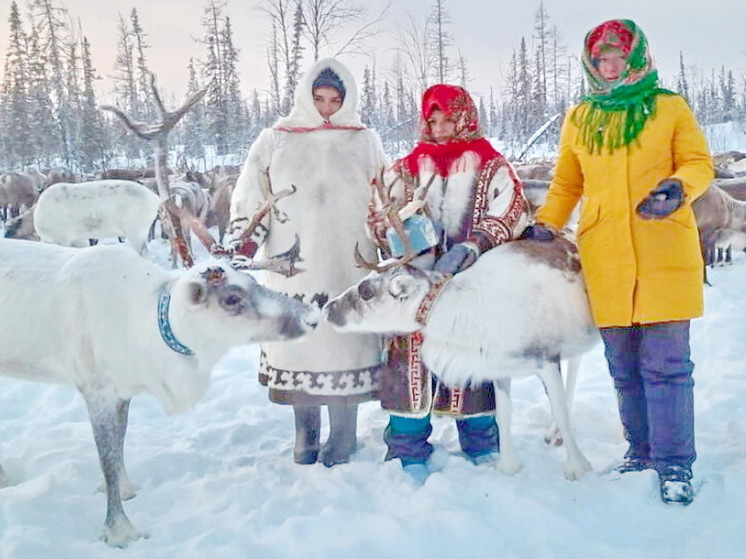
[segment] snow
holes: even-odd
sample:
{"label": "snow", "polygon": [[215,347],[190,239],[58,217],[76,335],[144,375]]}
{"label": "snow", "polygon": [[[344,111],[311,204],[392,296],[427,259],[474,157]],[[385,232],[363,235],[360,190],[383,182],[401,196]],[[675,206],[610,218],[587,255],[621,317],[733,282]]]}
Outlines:
{"label": "snow", "polygon": [[[709,270],[710,287],[706,287],[706,314],[692,325],[698,460],[693,468],[698,495],[690,507],[666,506],[659,501],[656,475],[650,471],[619,476],[609,473],[625,451],[613,390],[600,344],[583,359],[572,414],[578,444],[595,469],[576,483],[563,478],[564,449],[546,446],[542,437],[549,420],[549,404],[537,377],[513,381],[513,437],[524,466],[516,476],[503,475],[490,464],[474,466],[460,452],[453,419],[433,419],[434,472],[422,487],[415,484],[396,462],[384,462],[385,448],[382,438],[388,415],[373,401],[361,406],[358,428],[359,449],[349,464],[300,466],[292,463],[293,419],[291,407],[271,404],[256,378],[258,347],[236,347],[215,366],[211,387],[191,413],[167,416],[152,395],[133,398],[125,450],[130,477],[141,487],[137,496],[123,505],[134,525],[151,536],[132,543],[125,551],[109,548],[99,540],[105,513],[105,497],[94,442],[82,398],[71,388],[0,378],[0,459],[12,485],[0,490],[0,559],[209,558],[213,559],[278,558],[403,559],[494,556],[502,559],[665,558],[690,559],[743,557],[746,490],[746,407],[739,397],[746,397],[746,298],[742,288],[746,257],[741,253],[732,266]],[[161,240],[151,243],[151,257],[165,265],[166,247]]]}

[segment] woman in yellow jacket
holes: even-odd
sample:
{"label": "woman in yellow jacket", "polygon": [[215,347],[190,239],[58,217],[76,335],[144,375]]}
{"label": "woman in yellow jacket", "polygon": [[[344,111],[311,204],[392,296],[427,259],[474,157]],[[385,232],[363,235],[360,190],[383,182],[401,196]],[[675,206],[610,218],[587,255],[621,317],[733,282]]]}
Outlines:
{"label": "woman in yellow jacket", "polygon": [[626,472],[654,468],[659,474],[662,501],[686,504],[692,501],[691,466],[696,457],[694,439],[692,363],[690,359],[689,320],[703,314],[703,266],[692,202],[705,191],[714,175],[708,145],[685,99],[659,87],[643,32],[630,20],[611,20],[587,33],[582,60],[592,93],[569,111],[562,128],[555,174],[546,199],[526,237],[548,241],[565,225],[578,201],[582,204],[577,236],[583,270],[595,322],[600,327],[606,355],[618,395],[620,413],[629,447],[619,471]]}

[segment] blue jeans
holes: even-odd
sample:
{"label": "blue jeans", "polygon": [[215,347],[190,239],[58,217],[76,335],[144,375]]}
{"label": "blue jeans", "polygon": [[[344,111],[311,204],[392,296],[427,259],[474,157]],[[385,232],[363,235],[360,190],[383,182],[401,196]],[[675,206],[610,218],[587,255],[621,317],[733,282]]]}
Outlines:
{"label": "blue jeans", "polygon": [[[386,460],[397,458],[401,459],[403,465],[420,462],[425,462],[433,452],[433,447],[427,440],[432,431],[430,415],[422,418],[414,418],[392,415],[384,434],[384,439],[388,447]],[[499,450],[499,439],[498,430],[494,415],[485,415],[456,420],[460,443],[463,451],[472,458]]]}
{"label": "blue jeans", "polygon": [[628,455],[651,460],[654,468],[660,472],[670,465],[690,467],[696,458],[694,432],[693,385],[692,373],[694,366],[690,359],[689,332],[689,321],[682,321],[600,329],[605,348],[605,353],[617,392],[620,415],[626,438],[630,446]]}

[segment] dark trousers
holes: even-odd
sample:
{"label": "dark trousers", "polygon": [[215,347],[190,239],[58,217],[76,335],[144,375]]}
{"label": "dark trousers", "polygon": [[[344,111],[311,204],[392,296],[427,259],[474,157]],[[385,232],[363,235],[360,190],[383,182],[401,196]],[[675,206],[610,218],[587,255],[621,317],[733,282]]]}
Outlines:
{"label": "dark trousers", "polygon": [[696,458],[694,432],[693,385],[692,373],[694,366],[690,359],[689,332],[689,321],[682,321],[600,329],[605,348],[605,353],[618,396],[619,411],[626,438],[630,446],[629,455],[650,459],[655,469],[660,472],[670,465],[690,467]]}
{"label": "dark trousers", "polygon": [[[433,451],[433,447],[427,440],[432,431],[430,416],[419,418],[391,415],[389,422],[384,434],[384,439],[388,447],[386,460],[400,458],[404,465],[419,462],[425,462]],[[460,444],[464,452],[472,458],[499,450],[499,443],[498,430],[494,415],[486,415],[464,418],[456,421]]]}

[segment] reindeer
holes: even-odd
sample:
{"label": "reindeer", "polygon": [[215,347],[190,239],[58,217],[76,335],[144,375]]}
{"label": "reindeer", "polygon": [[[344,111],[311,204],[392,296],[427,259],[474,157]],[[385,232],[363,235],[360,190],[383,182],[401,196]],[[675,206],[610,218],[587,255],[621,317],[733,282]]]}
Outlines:
{"label": "reindeer", "polygon": [[501,435],[501,449],[498,468],[505,473],[515,473],[521,466],[510,437],[510,414],[509,381],[510,377],[537,374],[544,383],[554,417],[567,450],[566,477],[575,480],[591,467],[574,440],[569,418],[569,406],[562,386],[560,360],[571,360],[572,379],[567,385],[572,386],[580,357],[598,342],[599,336],[592,319],[575,244],[565,237],[559,237],[550,243],[525,240],[504,243],[484,253],[472,267],[454,276],[448,276],[422,268],[423,260],[432,256],[415,254],[407,239],[401,217],[425,198],[422,193],[406,206],[390,195],[392,190],[381,187],[378,191],[386,218],[398,233],[407,249],[404,256],[377,264],[366,262],[358,255],[358,264],[373,269],[369,275],[327,303],[323,311],[325,319],[341,332],[404,333],[420,332],[422,336],[422,360],[445,383],[463,386],[469,382],[495,381],[497,403],[497,420]]}
{"label": "reindeer", "polygon": [[725,190],[716,184],[721,181],[715,181],[702,196],[693,202],[692,206],[694,210],[700,235],[703,256],[706,266],[731,261],[731,246],[737,241],[744,242],[746,233],[746,201],[737,200]]}
{"label": "reindeer", "polygon": [[[204,223],[208,207],[208,197],[199,183],[189,180],[192,177],[185,174],[170,178],[168,188],[168,201],[172,206],[161,204],[159,215],[161,225],[162,237],[174,240],[176,234],[173,225],[173,220],[169,219],[168,208],[173,207],[178,209],[179,214],[188,215],[189,219],[181,219],[182,234],[189,252],[192,253],[191,234],[192,230],[191,223],[198,221]],[[171,242],[171,256],[172,266],[175,267],[178,259],[177,244]]]}
{"label": "reindeer", "polygon": [[[0,374],[28,380],[70,385],[80,391],[87,406],[105,480],[107,509],[103,537],[109,546],[123,547],[142,536],[126,516],[121,500],[133,497],[136,489],[127,475],[124,460],[124,445],[130,399],[141,392],[151,392],[170,414],[189,410],[208,387],[210,370],[231,347],[260,341],[296,339],[312,331],[318,323],[318,309],[258,285],[250,275],[236,272],[227,262],[207,261],[187,270],[170,272],[118,244],[79,249],[19,240],[0,240],[0,315],[5,323],[0,336]],[[0,467],[0,488],[7,478]],[[39,340],[43,340],[44,350],[39,350]]]}
{"label": "reindeer", "polygon": [[168,152],[168,134],[183,116],[205,95],[207,90],[203,89],[195,93],[178,109],[174,111],[167,111],[162,101],[161,96],[156,86],[155,77],[151,72],[149,76],[152,97],[158,117],[158,121],[152,124],[134,121],[125,113],[116,107],[107,105],[100,107],[115,114],[126,128],[142,139],[154,144],[155,159],[156,163],[155,170],[159,195],[166,209],[166,219],[170,221],[174,234],[172,238],[173,253],[178,254],[185,266],[190,267],[194,264],[194,260],[182,230],[182,224],[176,212],[177,206],[169,197],[167,160]]}
{"label": "reindeer", "polygon": [[230,208],[230,204],[232,193],[239,175],[238,171],[227,170],[224,168],[218,168],[209,174],[211,185],[208,210],[205,219],[205,223],[206,227],[218,227],[218,240],[222,243],[229,224]]}
{"label": "reindeer", "polygon": [[488,251],[470,268],[452,277],[406,265],[389,266],[383,271],[375,271],[324,305],[324,318],[341,332],[403,333],[422,332],[422,360],[443,382],[462,386],[469,382],[496,381],[497,420],[501,436],[501,447],[498,468],[505,473],[515,473],[521,466],[510,437],[511,407],[507,379],[536,373],[544,383],[554,417],[567,449],[566,478],[575,480],[591,467],[574,440],[561,379],[560,360],[578,358],[598,342],[598,333],[593,323],[574,245],[566,239],[559,238],[549,243],[527,240],[505,243]]}
{"label": "reindeer", "polygon": [[10,172],[3,175],[0,179],[0,201],[2,220],[5,221],[9,218],[13,218],[17,216],[24,210],[26,210],[32,206],[36,200],[39,192],[36,186],[36,179],[27,173]]}

